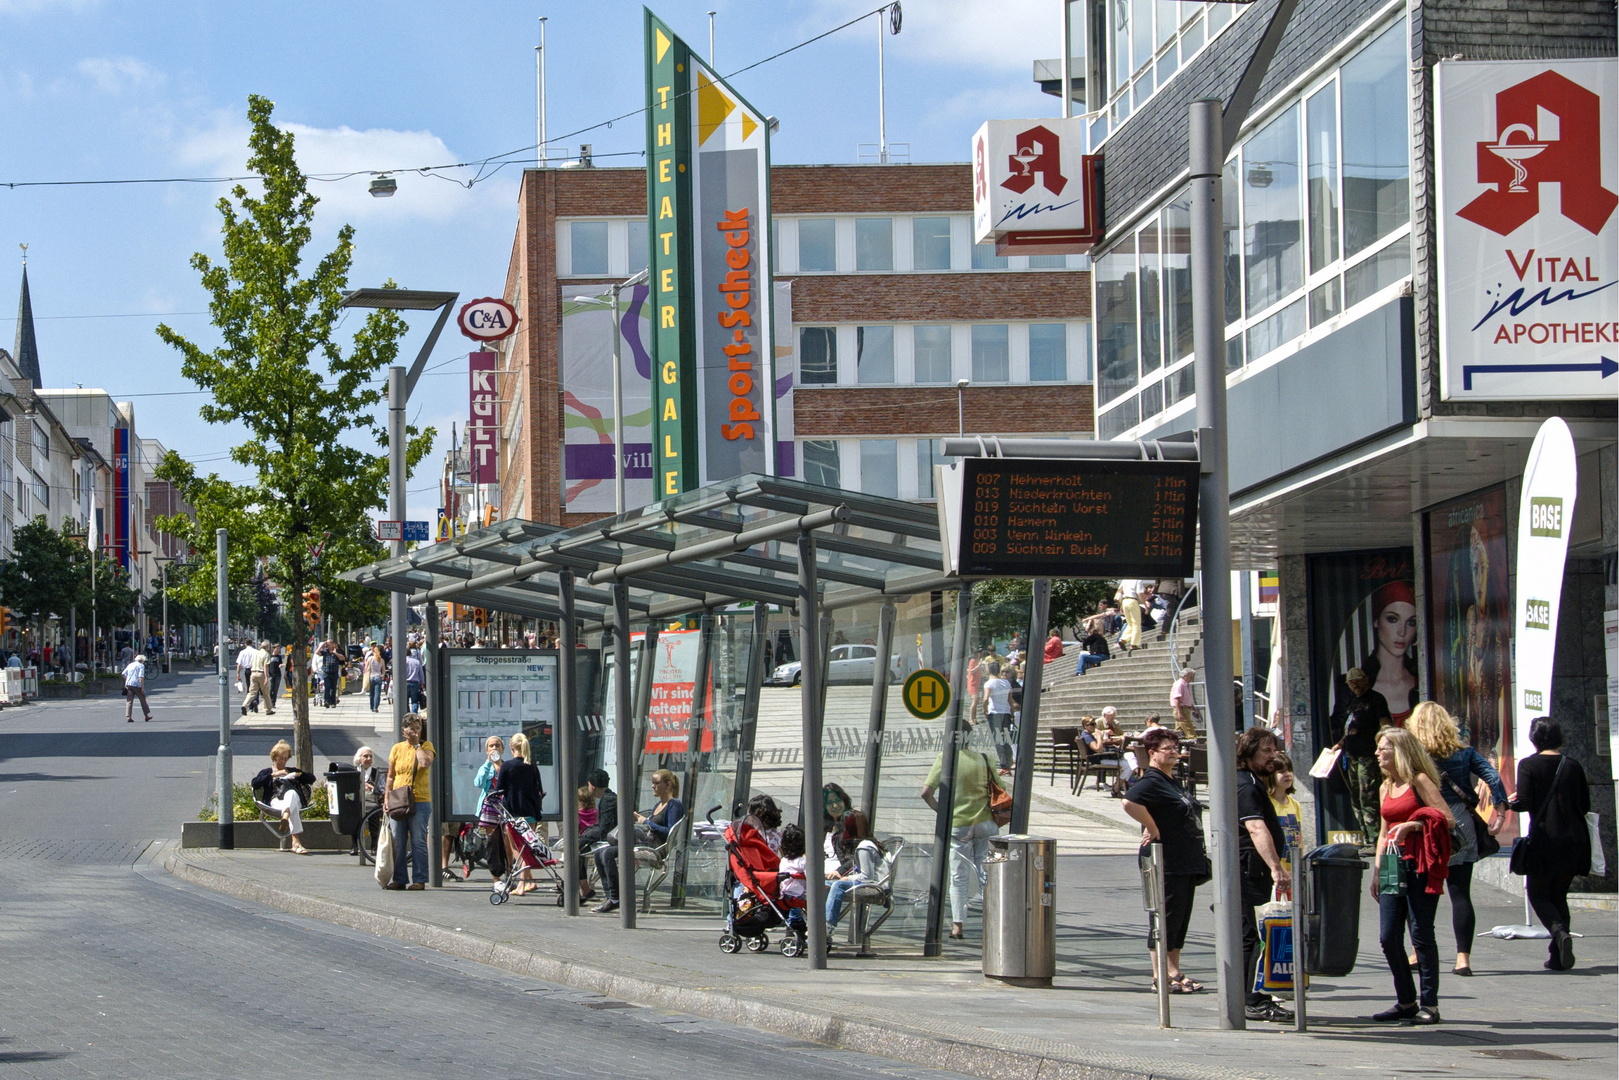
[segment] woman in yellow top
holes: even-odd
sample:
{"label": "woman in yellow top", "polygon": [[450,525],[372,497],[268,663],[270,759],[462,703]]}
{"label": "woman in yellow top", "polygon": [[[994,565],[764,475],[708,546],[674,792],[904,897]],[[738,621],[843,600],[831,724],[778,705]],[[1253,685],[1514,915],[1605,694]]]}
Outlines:
{"label": "woman in yellow top", "polygon": [[393,890],[406,890],[406,870],[407,852],[411,871],[410,890],[424,890],[428,877],[428,833],[431,797],[430,767],[437,756],[433,744],[424,738],[424,720],[419,714],[409,714],[403,720],[404,739],[393,746],[389,754],[386,790],[391,791],[398,786],[410,783],[413,794],[413,810],[408,817],[390,821],[395,856],[393,879],[384,887]]}
{"label": "woman in yellow top", "polygon": [[[989,782],[994,770],[985,755],[974,749],[963,748],[956,755],[951,815],[952,833],[951,880],[949,893],[951,912],[950,938],[962,939],[972,875],[976,875],[979,892],[983,888],[985,877],[984,863],[988,853],[989,839],[999,831],[989,807]],[[928,774],[920,796],[933,811],[938,812],[937,792],[941,784],[943,757],[942,751]]]}

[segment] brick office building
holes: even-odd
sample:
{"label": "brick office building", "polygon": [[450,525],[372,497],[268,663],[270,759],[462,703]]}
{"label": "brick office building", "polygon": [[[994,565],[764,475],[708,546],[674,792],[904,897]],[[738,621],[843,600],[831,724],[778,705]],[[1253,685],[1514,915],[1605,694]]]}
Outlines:
{"label": "brick office building", "polygon": [[[776,280],[791,283],[791,333],[777,343],[778,358],[789,352],[798,375],[791,418],[797,475],[812,481],[905,498],[930,498],[937,440],[958,431],[958,379],[971,380],[961,399],[965,431],[1032,436],[1089,436],[1093,417],[1089,263],[1082,256],[999,257],[971,242],[971,189],[967,164],[868,166],[777,166],[771,171]],[[587,510],[564,475],[564,429],[573,397],[564,377],[564,305],[634,274],[647,264],[645,171],[578,167],[526,171],[505,294],[522,316],[519,331],[502,346],[500,515],[571,525],[601,516],[602,506]],[[650,483],[638,478],[634,439],[626,437],[630,462],[629,507],[649,501]],[[626,419],[651,403],[626,399]]]}

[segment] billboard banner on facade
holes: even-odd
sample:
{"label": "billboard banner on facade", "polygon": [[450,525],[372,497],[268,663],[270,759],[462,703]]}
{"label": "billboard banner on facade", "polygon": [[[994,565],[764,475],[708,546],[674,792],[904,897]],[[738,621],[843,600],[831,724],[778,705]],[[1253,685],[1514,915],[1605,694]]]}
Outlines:
{"label": "billboard banner on facade", "polygon": [[[565,297],[562,303],[561,354],[564,437],[563,501],[565,513],[610,513],[615,511],[614,408],[612,365],[614,338],[611,309],[594,303],[579,303]],[[624,417],[625,506],[630,509],[652,502],[651,383],[652,362],[646,344],[651,329],[648,285],[639,285],[621,293],[619,354]]]}
{"label": "billboard banner on facade", "polygon": [[1100,194],[1097,175],[1098,156],[1084,155],[1086,119],[986,120],[972,141],[975,243],[995,243],[999,254],[1059,254],[1087,252],[1101,237]]}
{"label": "billboard banner on facade", "polygon": [[1441,394],[1447,400],[1613,398],[1619,391],[1619,197],[1619,157],[1615,144],[1619,121],[1619,61],[1612,59],[1445,61],[1436,68],[1440,260]]}
{"label": "billboard banner on facade", "polygon": [[467,444],[470,461],[471,481],[474,485],[498,483],[498,414],[496,379],[499,355],[491,351],[476,351],[469,355],[470,387],[470,417],[467,430]]}
{"label": "billboard banner on facade", "polygon": [[1563,419],[1554,416],[1543,423],[1532,446],[1524,472],[1517,531],[1515,630],[1518,692],[1514,701],[1515,733],[1521,747],[1527,747],[1529,727],[1535,718],[1553,715],[1552,680],[1562,584],[1577,487],[1577,459],[1571,433]]}
{"label": "billboard banner on facade", "polygon": [[655,497],[663,499],[707,482],[747,472],[775,472],[774,357],[769,216],[769,120],[753,108],[661,21],[646,11],[648,191],[651,286],[655,314],[651,353],[656,371],[653,440]]}
{"label": "billboard banner on facade", "polygon": [[[1495,486],[1431,508],[1424,515],[1427,619],[1432,698],[1454,716],[1465,740],[1491,762],[1511,785],[1520,744],[1515,741],[1511,719],[1513,694],[1513,627],[1508,578],[1508,502],[1505,486]],[[1489,817],[1487,788],[1480,814]]]}

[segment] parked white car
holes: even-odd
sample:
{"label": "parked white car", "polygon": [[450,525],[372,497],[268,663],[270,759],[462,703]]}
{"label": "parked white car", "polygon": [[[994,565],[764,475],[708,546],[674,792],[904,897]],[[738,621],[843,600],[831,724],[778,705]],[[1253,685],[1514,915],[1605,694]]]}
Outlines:
{"label": "parked white car", "polygon": [[[831,647],[828,665],[828,684],[871,684],[875,678],[877,655],[876,646],[864,644],[842,644]],[[766,681],[767,685],[784,686],[800,685],[802,678],[802,669],[799,660],[776,667]],[[889,683],[898,683],[903,675],[899,655],[892,655],[889,662]]]}

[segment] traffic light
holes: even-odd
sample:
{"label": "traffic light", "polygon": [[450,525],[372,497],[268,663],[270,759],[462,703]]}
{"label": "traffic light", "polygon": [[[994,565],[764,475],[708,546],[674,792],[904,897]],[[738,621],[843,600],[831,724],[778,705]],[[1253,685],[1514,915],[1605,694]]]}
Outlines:
{"label": "traffic light", "polygon": [[473,609],[473,620],[476,627],[483,628],[488,625],[488,615],[485,609],[479,607]]}
{"label": "traffic light", "polygon": [[311,629],[318,629],[321,624],[321,596],[319,588],[311,586],[305,590],[303,597],[303,608],[305,621]]}
{"label": "traffic light", "polygon": [[4,607],[0,607],[0,637],[3,637],[9,630],[10,613],[9,608]]}

